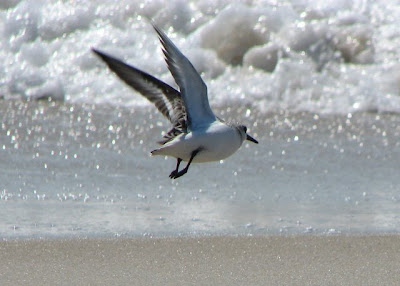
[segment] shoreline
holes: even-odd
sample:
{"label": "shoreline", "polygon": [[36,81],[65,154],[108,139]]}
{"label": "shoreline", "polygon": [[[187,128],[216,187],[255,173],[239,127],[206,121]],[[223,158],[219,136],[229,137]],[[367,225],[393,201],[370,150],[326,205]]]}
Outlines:
{"label": "shoreline", "polygon": [[167,285],[253,285],[396,285],[400,279],[400,235],[394,234],[374,235],[305,235],[229,236],[141,238],[36,239],[0,241],[0,285]]}

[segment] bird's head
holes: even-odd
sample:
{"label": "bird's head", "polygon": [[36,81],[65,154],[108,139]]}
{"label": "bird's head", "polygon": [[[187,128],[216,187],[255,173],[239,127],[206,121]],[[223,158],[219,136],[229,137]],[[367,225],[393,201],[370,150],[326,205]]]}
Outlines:
{"label": "bird's head", "polygon": [[256,144],[258,144],[258,141],[248,134],[247,133],[247,127],[243,125],[239,125],[238,127],[239,133],[240,131],[241,136],[243,139],[243,141],[246,140],[250,141]]}

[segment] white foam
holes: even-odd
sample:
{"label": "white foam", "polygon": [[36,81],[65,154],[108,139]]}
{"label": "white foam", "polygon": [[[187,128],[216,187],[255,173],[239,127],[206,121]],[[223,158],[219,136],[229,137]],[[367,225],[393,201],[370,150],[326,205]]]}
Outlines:
{"label": "white foam", "polygon": [[0,8],[0,95],[6,98],[19,96],[64,98],[68,101],[136,105],[145,104],[145,100],[124,86],[90,51],[91,46],[102,49],[174,85],[165,65],[157,38],[146,18],[151,18],[163,28],[200,71],[208,83],[211,104],[222,105],[238,99],[266,111],[275,111],[279,109],[303,110],[312,112],[333,114],[360,111],[400,112],[400,90],[398,66],[400,46],[400,34],[399,30],[400,8],[395,0],[381,2],[351,1],[255,1],[252,5],[228,1],[202,1],[198,3],[176,0],[166,1],[128,1],[110,2],[44,1],[1,1]]}
{"label": "white foam", "polygon": [[250,49],[244,56],[243,62],[244,66],[249,66],[253,67],[269,72],[273,72],[276,66],[281,53],[279,46],[273,43],[268,44],[263,46],[257,46]]}
{"label": "white foam", "polygon": [[201,47],[214,50],[222,60],[233,65],[241,64],[244,55],[251,47],[263,44],[267,42],[269,34],[267,29],[256,29],[258,18],[262,15],[253,8],[250,8],[243,5],[229,5],[216,16],[213,20],[206,24],[201,29]]}

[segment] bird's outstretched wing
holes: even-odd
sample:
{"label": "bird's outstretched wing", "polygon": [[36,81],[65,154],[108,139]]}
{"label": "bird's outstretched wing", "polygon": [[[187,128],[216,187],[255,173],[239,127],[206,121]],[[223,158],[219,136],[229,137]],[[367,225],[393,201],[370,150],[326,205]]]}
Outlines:
{"label": "bird's outstretched wing", "polygon": [[149,100],[150,102],[154,103],[157,108],[173,125],[172,129],[167,132],[160,144],[165,144],[180,134],[187,132],[187,117],[185,107],[180,92],[176,90],[172,87],[147,73],[127,64],[112,56],[106,54],[96,49],[92,49],[95,54],[99,56],[118,77]]}
{"label": "bird's outstretched wing", "polygon": [[153,24],[154,28],[159,35],[160,41],[163,46],[163,51],[170,71],[180,89],[180,93],[182,97],[185,109],[186,108],[188,128],[193,129],[199,126],[203,126],[213,122],[217,119],[215,116],[209,105],[207,93],[207,88],[205,84],[198,73],[190,62],[179,50],[160,28]]}

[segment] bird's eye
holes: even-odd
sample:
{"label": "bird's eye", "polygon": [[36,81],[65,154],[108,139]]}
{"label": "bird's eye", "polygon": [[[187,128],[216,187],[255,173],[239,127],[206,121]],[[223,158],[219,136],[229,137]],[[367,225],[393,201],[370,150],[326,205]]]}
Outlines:
{"label": "bird's eye", "polygon": [[247,127],[245,126],[243,126],[244,132],[247,132]]}

